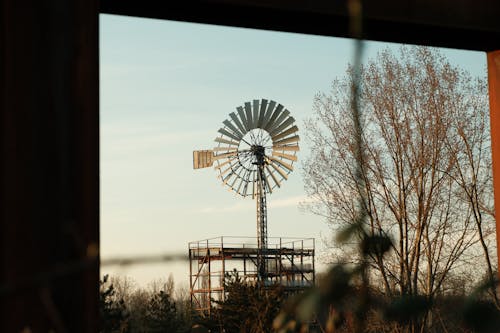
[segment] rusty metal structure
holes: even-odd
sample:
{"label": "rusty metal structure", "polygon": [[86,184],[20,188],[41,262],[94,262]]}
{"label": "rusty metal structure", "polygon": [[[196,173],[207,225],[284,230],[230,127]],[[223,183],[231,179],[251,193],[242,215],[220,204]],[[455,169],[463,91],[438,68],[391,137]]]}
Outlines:
{"label": "rusty metal structure", "polygon": [[[266,250],[260,250],[255,237],[220,237],[190,242],[189,247],[190,273],[190,293],[192,309],[202,315],[210,315],[212,300],[220,301],[225,299],[226,293],[224,286],[225,275],[236,273],[245,283],[254,284],[260,280],[267,286],[278,285],[283,286],[287,294],[294,294],[314,285],[315,281],[315,238],[293,238],[287,237],[277,238],[269,237]],[[260,269],[263,262],[265,266],[266,278],[262,281]]]}
{"label": "rusty metal structure", "polygon": [[271,194],[275,188],[279,188],[293,170],[293,163],[297,161],[296,153],[299,149],[298,127],[294,125],[295,120],[284,106],[272,100],[263,99],[245,103],[230,114],[230,118],[223,121],[224,126],[218,130],[219,136],[214,139],[217,145],[213,150],[193,151],[193,169],[214,166],[222,182],[238,195],[255,199],[256,203],[257,237],[248,238],[223,237],[203,240],[189,243],[190,277],[190,293],[192,309],[203,315],[210,315],[212,300],[221,301],[225,299],[226,293],[224,286],[225,277],[228,272],[235,272],[247,283],[253,284],[258,282],[268,286],[276,284],[284,286],[287,293],[294,293],[314,285],[315,278],[314,263],[314,239],[269,238],[267,231],[267,194]]}

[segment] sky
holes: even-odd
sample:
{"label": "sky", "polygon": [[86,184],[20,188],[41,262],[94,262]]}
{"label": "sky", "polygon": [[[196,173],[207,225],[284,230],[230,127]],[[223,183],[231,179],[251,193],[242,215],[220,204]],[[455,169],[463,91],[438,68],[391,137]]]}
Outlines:
{"label": "sky", "polygon": [[[100,225],[101,259],[172,253],[187,254],[188,242],[221,236],[256,236],[256,210],[254,200],[237,195],[222,184],[213,168],[193,170],[192,151],[216,147],[214,140],[223,122],[236,107],[254,99],[271,99],[283,104],[297,121],[301,138],[298,164],[288,180],[268,197],[268,233],[270,237],[316,238],[317,261],[319,272],[328,266],[322,263],[327,252],[327,244],[332,235],[324,219],[301,209],[298,204],[306,199],[300,163],[310,156],[304,133],[300,132],[305,119],[312,116],[312,105],[315,94],[329,91],[333,79],[344,76],[347,65],[352,61],[354,44],[349,39],[307,35],[109,15],[100,15],[100,49],[101,221]],[[101,274],[121,275],[131,278],[141,287],[154,280],[166,279],[171,273],[177,285],[186,286],[189,280],[189,267],[187,261],[123,267],[101,266]],[[486,55],[481,52],[441,49],[451,62],[477,76],[486,76]],[[374,58],[379,51],[388,48],[397,52],[398,44],[365,42],[363,61]]]}

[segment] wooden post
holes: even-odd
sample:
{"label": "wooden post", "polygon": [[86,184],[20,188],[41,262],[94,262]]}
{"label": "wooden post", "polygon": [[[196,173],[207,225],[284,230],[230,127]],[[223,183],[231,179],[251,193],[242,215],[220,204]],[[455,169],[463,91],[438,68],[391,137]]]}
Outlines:
{"label": "wooden post", "polygon": [[491,139],[492,158],[493,164],[494,200],[495,205],[496,231],[498,266],[499,274],[500,276],[500,50],[487,52],[488,81],[489,91],[490,113]]}

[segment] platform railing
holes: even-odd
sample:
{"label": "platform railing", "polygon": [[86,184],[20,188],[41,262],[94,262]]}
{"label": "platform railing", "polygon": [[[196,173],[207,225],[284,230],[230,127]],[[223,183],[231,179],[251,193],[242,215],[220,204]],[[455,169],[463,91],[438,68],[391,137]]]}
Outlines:
{"label": "platform railing", "polygon": [[[202,240],[189,242],[189,249],[204,248],[258,248],[257,239],[256,237],[233,236],[221,236]],[[291,249],[314,249],[315,245],[315,241],[314,238],[284,237],[268,237],[268,244],[267,248],[272,249],[290,248]]]}

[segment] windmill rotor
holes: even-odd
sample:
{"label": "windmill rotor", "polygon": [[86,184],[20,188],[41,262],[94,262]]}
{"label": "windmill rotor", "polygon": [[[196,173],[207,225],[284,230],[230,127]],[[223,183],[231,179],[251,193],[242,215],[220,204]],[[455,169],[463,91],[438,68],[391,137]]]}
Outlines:
{"label": "windmill rotor", "polygon": [[[276,102],[264,99],[260,100],[254,100],[236,108],[236,112],[231,112],[228,119],[223,121],[223,126],[218,131],[219,135],[215,140],[217,146],[213,148],[215,165],[221,179],[226,179],[228,171],[235,182],[224,182],[232,191],[244,197],[255,196],[255,191],[249,191],[254,182],[263,182],[262,192],[271,193],[276,187],[280,187],[283,181],[287,179],[289,174],[293,169],[293,163],[297,161],[297,156],[299,136],[297,135],[298,129],[294,124],[295,120],[284,106]],[[261,168],[262,174],[258,177]]]}
{"label": "windmill rotor", "polygon": [[252,196],[257,201],[257,237],[260,256],[257,264],[259,279],[266,279],[266,271],[264,255],[267,246],[267,209],[266,194],[272,193],[275,188],[280,188],[283,182],[294,169],[293,163],[298,161],[296,155],[299,150],[298,126],[294,125],[295,120],[284,106],[272,100],[261,99],[246,103],[237,107],[235,112],[231,112],[228,118],[222,122],[223,126],[218,131],[218,135],[215,139],[216,146],[212,150],[194,151],[193,156],[193,162],[194,168],[214,167],[223,184],[236,193],[244,197]]}

